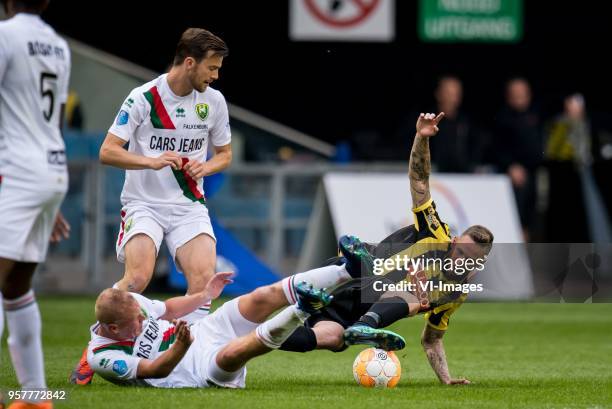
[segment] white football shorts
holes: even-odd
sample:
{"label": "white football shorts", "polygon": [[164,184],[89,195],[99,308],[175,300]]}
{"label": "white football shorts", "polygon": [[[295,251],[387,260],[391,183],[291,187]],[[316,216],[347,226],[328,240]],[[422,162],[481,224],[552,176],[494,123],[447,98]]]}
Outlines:
{"label": "white football shorts", "polygon": [[207,234],[216,241],[207,207],[199,203],[195,203],[191,205],[159,205],[155,206],[139,203],[129,203],[121,209],[121,223],[116,245],[117,258],[119,262],[125,262],[124,246],[135,234],[145,234],[151,238],[155,244],[158,254],[163,238],[174,260],[177,249],[200,234]]}
{"label": "white football shorts", "polygon": [[215,385],[230,388],[244,388],[245,384],[247,371],[245,366],[236,372],[234,380],[223,382],[214,378],[214,367],[213,363],[216,358],[217,353],[231,341],[248,334],[254,330],[259,324],[251,322],[244,318],[240,313],[238,308],[239,296],[225,303],[211,314],[194,323],[192,329],[195,340],[191,348],[197,348],[194,355],[198,358],[199,366],[198,371],[204,382],[210,383],[212,381]]}
{"label": "white football shorts", "polygon": [[63,191],[27,190],[14,185],[0,184],[0,257],[20,262],[30,262],[39,263],[44,262],[47,254],[50,239],[56,216],[65,195]]}

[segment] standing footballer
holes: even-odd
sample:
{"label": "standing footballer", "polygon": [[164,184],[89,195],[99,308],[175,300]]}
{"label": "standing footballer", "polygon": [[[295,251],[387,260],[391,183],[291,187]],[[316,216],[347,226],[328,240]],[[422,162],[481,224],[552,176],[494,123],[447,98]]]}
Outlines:
{"label": "standing footballer", "polygon": [[[100,161],[105,164],[126,169],[126,176],[121,198],[122,205],[120,231],[116,243],[117,259],[125,264],[124,278],[114,285],[119,289],[139,293],[144,290],[152,277],[156,258],[163,238],[176,263],[186,275],[189,294],[202,291],[214,273],[216,256],[215,239],[206,204],[203,188],[203,177],[219,172],[230,165],[232,156],[230,127],[226,102],[222,94],[209,85],[218,78],[224,57],[229,53],[223,40],[206,30],[199,28],[189,28],[183,33],[177,46],[173,64],[169,72],[133,90],[123,103],[100,149]],[[72,383],[89,384],[93,375],[84,355],[71,376]],[[185,318],[191,322],[208,314],[209,301]],[[214,155],[210,160],[206,159],[208,144],[212,144]],[[129,142],[128,149],[123,148]]]}
{"label": "standing footballer", "polygon": [[[4,301],[0,308],[0,336],[3,329],[3,308],[6,312],[9,350],[21,389],[46,389],[41,338],[41,320],[38,306],[31,285],[31,280],[37,265],[45,260],[50,237],[58,238],[67,235],[67,225],[58,211],[68,187],[65,147],[60,130],[64,104],[67,97],[70,69],[70,53],[67,43],[39,17],[49,2],[45,0],[5,0],[3,5],[9,19],[0,23],[0,216],[0,284]],[[51,408],[50,402],[19,401],[12,403],[11,408]]]}

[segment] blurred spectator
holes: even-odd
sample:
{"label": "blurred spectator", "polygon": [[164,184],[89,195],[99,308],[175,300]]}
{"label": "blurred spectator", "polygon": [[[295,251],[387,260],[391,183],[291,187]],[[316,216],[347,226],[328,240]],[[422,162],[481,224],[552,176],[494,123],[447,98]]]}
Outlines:
{"label": "blurred spectator", "polygon": [[436,137],[431,140],[431,152],[433,165],[438,172],[471,172],[481,161],[481,145],[477,138],[469,119],[461,110],[461,106],[463,98],[463,84],[458,78],[451,76],[440,77],[434,96],[436,103],[435,109],[429,112],[445,112],[444,123]]}
{"label": "blurred spectator", "polygon": [[546,234],[548,239],[557,242],[589,242],[589,231],[583,189],[581,170],[592,165],[592,141],[590,124],[586,114],[584,98],[579,94],[574,94],[564,99],[564,112],[553,121],[548,134],[545,151],[549,173],[549,190],[548,209],[546,217]]}
{"label": "blurred spectator", "polygon": [[506,86],[506,103],[496,117],[495,161],[500,171],[507,173],[511,179],[515,194],[525,240],[529,242],[529,236],[534,227],[536,212],[535,213],[536,195],[535,173],[542,160],[542,137],[540,116],[532,105],[532,98],[530,85],[525,79],[519,78],[509,80]]}
{"label": "blurred spectator", "polygon": [[546,145],[546,158],[555,161],[572,162],[576,167],[589,166],[592,161],[592,153],[591,148],[592,144],[589,121],[586,114],[584,97],[580,94],[573,94],[564,99],[564,111],[558,119],[552,124]]}
{"label": "blurred spectator", "polygon": [[414,123],[420,112],[445,112],[445,118],[438,134],[430,142],[431,146],[432,164],[435,171],[463,173],[474,171],[482,162],[482,150],[483,146],[480,138],[469,118],[462,109],[463,93],[463,85],[460,79],[454,76],[443,76],[438,81],[436,88],[433,93],[434,105],[421,105],[418,112],[414,111],[404,117],[393,140],[393,146],[397,160],[405,160],[410,149],[415,132]]}
{"label": "blurred spectator", "polygon": [[69,128],[78,130],[82,131],[84,126],[84,118],[79,97],[75,91],[71,90],[68,95],[65,107],[65,121],[64,125]]}

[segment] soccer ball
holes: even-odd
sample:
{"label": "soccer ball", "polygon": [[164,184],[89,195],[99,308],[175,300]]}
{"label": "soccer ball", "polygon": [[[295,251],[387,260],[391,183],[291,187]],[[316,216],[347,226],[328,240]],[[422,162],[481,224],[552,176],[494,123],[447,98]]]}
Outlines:
{"label": "soccer ball", "polygon": [[353,374],[357,383],[365,387],[390,388],[394,387],[399,382],[401,374],[401,365],[399,360],[393,351],[385,351],[381,349],[369,348],[360,352],[356,358],[353,365]]}

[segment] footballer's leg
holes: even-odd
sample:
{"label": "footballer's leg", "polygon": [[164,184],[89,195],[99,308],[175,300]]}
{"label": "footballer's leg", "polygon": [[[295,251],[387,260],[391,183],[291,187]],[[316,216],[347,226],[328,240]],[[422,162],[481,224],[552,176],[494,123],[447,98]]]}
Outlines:
{"label": "footballer's leg", "polygon": [[407,292],[390,292],[384,294],[378,302],[374,303],[368,311],[354,324],[345,330],[344,337],[347,345],[364,344],[371,345],[388,350],[393,350],[402,349],[405,345],[403,338],[397,338],[394,333],[381,329],[392,324],[400,319],[412,316],[418,312],[420,304],[414,295]]}
{"label": "footballer's leg", "polygon": [[282,343],[312,314],[331,302],[331,296],[324,291],[303,283],[296,285],[297,304],[287,307],[272,318],[262,323],[253,331],[247,335],[231,341],[211,357],[207,371],[208,381],[219,386],[226,386],[242,374],[243,368],[250,359],[279,348]]}
{"label": "footballer's leg", "polygon": [[349,235],[344,235],[339,239],[338,246],[340,252],[346,261],[347,269],[351,274],[355,278],[369,276],[373,275],[374,257],[369,252],[363,242],[358,237]]}
{"label": "footballer's leg", "polygon": [[298,327],[285,341],[281,346],[281,350],[296,352],[308,352],[317,349],[325,349],[334,352],[340,352],[346,349],[349,345],[360,344],[364,344],[387,350],[398,350],[405,347],[405,340],[400,335],[390,331],[356,324],[349,327],[345,330],[342,324],[331,320],[324,320],[316,322],[312,327],[305,326]]}
{"label": "footballer's leg", "polygon": [[306,283],[316,288],[328,288],[336,286],[349,280],[353,277],[347,272],[345,262],[340,265],[336,265],[326,266],[290,276],[274,284],[257,288],[256,290],[244,296],[240,297],[239,304],[240,313],[249,321],[257,323],[263,322],[269,315],[281,308],[291,304],[295,304],[298,300],[298,296],[296,290],[296,286],[300,283]]}
{"label": "footballer's leg", "polygon": [[[4,200],[0,207],[0,212],[6,219],[0,228],[0,245],[2,257],[0,264],[2,278],[3,309],[6,315],[9,351],[20,386],[25,389],[46,389],[42,343],[42,324],[39,308],[31,286],[32,278],[38,264],[45,260],[55,219],[64,195],[62,192],[9,190],[7,185],[6,195],[14,195],[13,200]],[[52,407],[51,402],[41,402],[33,396],[25,400],[19,400],[12,403],[11,408],[32,407],[38,408]],[[11,258],[11,251],[17,257]],[[10,198],[5,195],[4,199]]]}
{"label": "footballer's leg", "polygon": [[294,352],[308,352],[317,349],[324,349],[336,352],[340,352],[346,348],[343,335],[344,331],[344,327],[340,324],[336,322],[327,320],[323,320],[315,323],[313,327],[303,326],[298,327],[283,343],[279,349]]}
{"label": "footballer's leg", "polygon": [[187,294],[192,294],[198,292],[203,291],[206,285],[215,272],[216,252],[216,241],[209,234],[200,234],[177,249],[176,254],[176,259],[178,267],[184,272],[188,285]]}
{"label": "footballer's leg", "polygon": [[31,287],[31,280],[38,263],[12,262],[0,258],[0,265],[12,264],[12,268],[5,277],[2,287],[3,305],[6,314],[8,333],[8,345],[10,354],[19,383],[22,388],[33,389],[43,389],[47,388],[44,372],[44,363],[41,334],[42,326],[40,314],[37,302]]}
{"label": "footballer's leg", "polygon": [[[195,203],[189,206],[174,206],[171,212],[172,222],[166,232],[165,238],[166,244],[177,266],[184,273],[187,283],[187,295],[202,291],[215,273],[216,261],[216,240],[207,208],[199,203]],[[210,299],[208,301],[191,313],[181,318],[189,322],[194,322],[205,317],[208,313],[210,308]]]}
{"label": "footballer's leg", "polygon": [[[7,277],[15,262],[12,260],[0,258],[0,290],[2,287]],[[0,291],[0,340],[3,334],[4,326],[3,298]],[[1,348],[1,342],[0,345]]]}
{"label": "footballer's leg", "polygon": [[114,285],[113,287],[121,290],[140,293],[146,288],[153,275],[157,253],[156,245],[152,238],[143,233],[139,233],[130,238],[125,245],[124,249],[125,259],[125,270],[123,278]]}
{"label": "footballer's leg", "polygon": [[[163,236],[163,229],[159,221],[159,217],[151,208],[126,208],[122,212],[122,221],[116,247],[118,261],[125,263],[124,277],[112,287],[121,290],[140,293],[145,289],[153,275],[155,262]],[[69,377],[69,382],[78,385],[86,385],[90,384],[95,373],[87,362],[87,348],[85,347],[79,360]]]}
{"label": "footballer's leg", "polygon": [[343,337],[344,328],[340,324],[333,321],[321,321],[316,323],[312,329],[316,338],[316,349],[326,349],[332,351],[340,351],[346,348]]}
{"label": "footballer's leg", "polygon": [[159,209],[152,206],[135,205],[123,206],[121,213],[121,223],[116,245],[117,260],[125,264],[124,277],[112,287],[121,290],[140,293],[146,288],[153,275],[155,263],[168,222],[168,217]]}
{"label": "footballer's leg", "polygon": [[290,276],[282,280],[280,284],[288,302],[293,305],[296,301],[296,297],[294,291],[295,283],[305,282],[316,288],[323,288],[332,289],[352,279],[359,278],[366,276],[371,275],[373,260],[372,256],[368,253],[363,243],[356,236],[342,236],[339,241],[339,248],[342,256],[336,259],[334,264]]}
{"label": "footballer's leg", "polygon": [[[188,284],[187,295],[202,291],[215,272],[216,256],[216,242],[209,234],[201,233],[187,242],[176,250],[175,258],[177,265],[184,274]],[[210,307],[210,299],[195,311],[182,318],[188,322],[193,322],[204,317],[208,314]],[[169,238],[167,235],[167,243]]]}
{"label": "footballer's leg", "polygon": [[262,322],[273,312],[289,304],[294,304],[298,301],[295,289],[297,283],[304,282],[311,285],[315,288],[333,288],[350,280],[362,276],[363,265],[369,265],[371,257],[359,239],[353,236],[344,236],[340,239],[339,246],[342,253],[349,257],[340,257],[335,264],[326,266],[289,276],[277,283],[259,288],[247,295],[240,298],[240,313],[248,320],[252,322]]}
{"label": "footballer's leg", "polygon": [[[378,325],[369,326],[359,321],[369,318],[373,311],[378,311],[387,319],[392,320],[402,318],[408,315],[408,307],[401,309],[401,303],[391,307],[399,311],[394,315],[394,311],[387,309],[384,314],[375,305],[363,316],[359,316],[359,311],[363,311],[359,295],[354,291],[360,291],[361,285],[357,284],[354,286],[344,287],[333,294],[335,298],[333,302],[318,314],[311,317],[303,327],[299,327],[283,344],[280,349],[295,352],[306,352],[318,349],[326,349],[336,352],[342,351],[352,344],[365,344],[375,346],[383,349],[394,350],[403,348],[405,343],[402,337],[390,331],[379,329]],[[389,322],[380,320],[381,327]],[[390,298],[387,307],[396,299]],[[384,296],[390,296],[395,295],[389,293]],[[419,309],[415,307],[414,312]]]}
{"label": "footballer's leg", "polygon": [[[8,275],[12,269],[15,263],[13,260],[6,259],[0,257],[0,289],[1,290]],[[4,328],[4,314],[3,299],[2,295],[0,291],[0,339],[2,339],[3,332]],[[1,348],[1,342],[0,345]]]}

